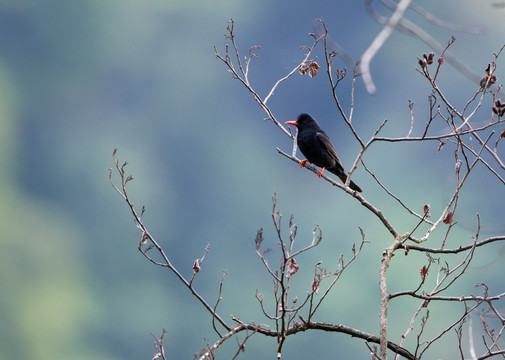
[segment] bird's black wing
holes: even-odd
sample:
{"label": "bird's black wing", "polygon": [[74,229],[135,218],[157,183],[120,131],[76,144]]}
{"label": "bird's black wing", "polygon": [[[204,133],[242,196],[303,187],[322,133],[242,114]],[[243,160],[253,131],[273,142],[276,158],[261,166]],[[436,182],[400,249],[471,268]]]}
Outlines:
{"label": "bird's black wing", "polygon": [[335,161],[340,165],[341,163],[340,159],[332,143],[327,134],[323,131],[319,131],[316,133],[316,137],[320,144]]}

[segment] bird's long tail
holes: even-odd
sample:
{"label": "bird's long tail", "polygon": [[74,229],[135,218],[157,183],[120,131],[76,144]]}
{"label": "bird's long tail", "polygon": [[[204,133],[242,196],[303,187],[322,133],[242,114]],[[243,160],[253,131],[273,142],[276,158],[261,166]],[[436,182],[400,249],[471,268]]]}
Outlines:
{"label": "bird's long tail", "polygon": [[[351,180],[349,186],[352,190],[359,192],[362,192],[362,189]],[[347,179],[347,175],[344,173],[337,173],[339,174],[335,174],[339,177],[343,183],[345,183]]]}

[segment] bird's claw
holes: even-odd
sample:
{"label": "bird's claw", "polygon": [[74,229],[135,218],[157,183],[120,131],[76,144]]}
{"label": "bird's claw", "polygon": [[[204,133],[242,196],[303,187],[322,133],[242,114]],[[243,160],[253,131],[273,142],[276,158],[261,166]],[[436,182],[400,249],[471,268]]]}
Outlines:
{"label": "bird's claw", "polygon": [[324,166],[320,171],[317,172],[317,175],[320,179],[322,175],[324,170],[325,170]]}
{"label": "bird's claw", "polygon": [[306,158],[305,160],[301,160],[299,163],[300,167],[304,167],[305,165],[308,161]]}

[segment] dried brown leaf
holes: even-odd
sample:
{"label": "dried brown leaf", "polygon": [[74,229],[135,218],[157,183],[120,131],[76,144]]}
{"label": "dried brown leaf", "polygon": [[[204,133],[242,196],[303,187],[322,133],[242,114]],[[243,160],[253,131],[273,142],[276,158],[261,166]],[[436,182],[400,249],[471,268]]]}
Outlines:
{"label": "dried brown leaf", "polygon": [[148,237],[147,232],[145,231],[143,231],[141,241],[140,240],[139,246],[143,246],[147,243]]}
{"label": "dried brown leaf", "polygon": [[288,278],[293,275],[299,270],[299,266],[296,262],[294,258],[290,258],[287,263],[287,272],[286,277],[288,277]]}
{"label": "dried brown leaf", "polygon": [[427,219],[428,218],[431,216],[430,211],[430,206],[429,204],[425,204],[423,208],[424,215]]}
{"label": "dried brown leaf", "polygon": [[421,277],[423,281],[425,280],[428,274],[428,268],[427,266],[423,266],[419,271]]}
{"label": "dried brown leaf", "polygon": [[194,273],[198,273],[200,270],[200,263],[199,259],[196,259],[194,262],[193,267],[193,271]]}
{"label": "dried brown leaf", "polygon": [[453,219],[453,212],[451,211],[449,211],[446,216],[443,220],[443,223],[446,224],[451,224]]}
{"label": "dried brown leaf", "polygon": [[320,65],[316,62],[312,62],[309,66],[309,76],[312,78],[316,76],[318,72],[319,66]]}
{"label": "dried brown leaf", "polygon": [[309,70],[309,66],[306,64],[304,63],[300,65],[299,70],[298,70],[301,75],[305,75]]}

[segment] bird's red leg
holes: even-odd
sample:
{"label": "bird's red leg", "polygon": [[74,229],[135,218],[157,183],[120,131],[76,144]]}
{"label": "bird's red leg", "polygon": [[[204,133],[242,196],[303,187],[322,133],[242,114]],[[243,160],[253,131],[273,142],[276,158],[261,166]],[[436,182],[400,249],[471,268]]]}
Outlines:
{"label": "bird's red leg", "polygon": [[300,167],[304,167],[305,165],[308,161],[307,159],[303,160],[299,162]]}
{"label": "bird's red leg", "polygon": [[322,175],[324,170],[325,170],[325,167],[324,167],[319,171],[318,170],[317,175],[320,179]]}

